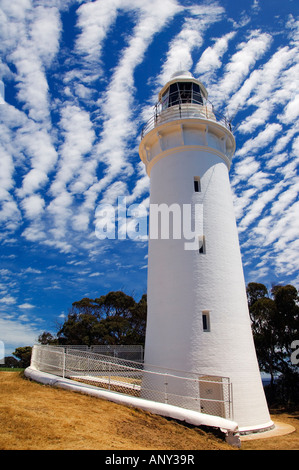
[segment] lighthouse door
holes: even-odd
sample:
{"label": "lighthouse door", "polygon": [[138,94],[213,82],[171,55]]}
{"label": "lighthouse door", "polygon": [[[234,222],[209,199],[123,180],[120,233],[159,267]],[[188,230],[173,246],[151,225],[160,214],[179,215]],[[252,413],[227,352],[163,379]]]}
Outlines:
{"label": "lighthouse door", "polygon": [[199,394],[200,398],[201,412],[208,414],[227,418],[225,410],[226,408],[224,400],[224,392],[223,388],[224,386],[222,377],[210,376],[201,376],[199,379]]}

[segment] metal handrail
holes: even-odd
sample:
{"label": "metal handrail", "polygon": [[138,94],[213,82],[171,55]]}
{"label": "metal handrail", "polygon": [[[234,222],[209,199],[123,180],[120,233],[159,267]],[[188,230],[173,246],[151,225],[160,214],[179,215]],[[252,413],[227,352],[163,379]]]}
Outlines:
{"label": "metal handrail", "polygon": [[232,133],[232,124],[224,115],[216,110],[215,109],[212,103],[205,99],[198,93],[194,94],[186,92],[180,93],[177,92],[169,94],[156,103],[153,108],[154,110],[153,116],[149,119],[143,127],[141,133],[141,140],[150,131],[162,123],[169,122],[173,120],[190,118],[188,119],[201,119],[210,120],[222,124]]}
{"label": "metal handrail", "polygon": [[[231,383],[228,377],[201,375],[195,372],[177,371],[156,366],[134,362],[80,350],[67,350],[67,347],[62,347],[35,345],[32,352],[31,367],[58,377],[61,376],[73,380],[93,385],[119,393],[136,396],[158,402],[167,403],[191,410],[200,411],[209,414],[231,419],[233,406],[231,392]],[[214,390],[215,396],[207,396],[204,387],[208,386]]]}

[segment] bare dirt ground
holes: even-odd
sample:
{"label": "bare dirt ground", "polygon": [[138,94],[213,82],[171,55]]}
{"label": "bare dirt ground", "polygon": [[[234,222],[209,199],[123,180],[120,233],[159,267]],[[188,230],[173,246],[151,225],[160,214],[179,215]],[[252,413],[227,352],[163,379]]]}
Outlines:
{"label": "bare dirt ground", "polygon": [[[82,394],[42,385],[25,379],[22,373],[16,372],[0,372],[0,450],[233,450],[227,443],[213,435],[197,428],[191,428],[170,420],[148,413]],[[290,424],[296,428],[295,432],[289,435],[268,439],[248,441],[242,443],[242,449],[271,449],[276,450],[299,449],[299,413],[295,414],[280,414],[271,418]]]}

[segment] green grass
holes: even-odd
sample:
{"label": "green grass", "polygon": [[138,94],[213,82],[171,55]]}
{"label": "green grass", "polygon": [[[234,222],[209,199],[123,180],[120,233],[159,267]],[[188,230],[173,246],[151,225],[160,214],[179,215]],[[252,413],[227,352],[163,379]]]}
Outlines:
{"label": "green grass", "polygon": [[25,370],[25,368],[16,368],[4,367],[0,367],[0,372],[2,371],[17,372],[21,372]]}

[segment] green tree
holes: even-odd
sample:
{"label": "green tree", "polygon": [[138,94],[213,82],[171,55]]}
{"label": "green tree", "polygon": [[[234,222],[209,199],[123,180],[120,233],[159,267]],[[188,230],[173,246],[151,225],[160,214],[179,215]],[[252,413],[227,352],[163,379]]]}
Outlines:
{"label": "green tree", "polygon": [[99,326],[99,321],[98,317],[91,313],[80,313],[80,309],[76,308],[71,309],[65,321],[62,326],[59,330],[57,334],[59,344],[65,344],[72,345],[81,344],[89,346],[93,344],[99,344],[100,337]]}
{"label": "green tree", "polygon": [[38,338],[38,342],[43,345],[50,344],[48,345],[53,345],[58,344],[58,339],[51,334],[52,333],[47,332],[43,332]]}
{"label": "green tree", "polygon": [[258,360],[261,370],[270,374],[271,380],[271,385],[273,388],[275,376],[277,375],[277,368],[276,364],[277,358],[277,333],[275,329],[275,318],[277,314],[275,303],[272,299],[266,297],[262,298],[258,298],[250,307],[250,314],[254,339]]}
{"label": "green tree", "polygon": [[144,345],[145,341],[146,324],[147,316],[147,296],[148,295],[144,294],[139,301],[135,306],[132,312],[131,327],[131,332],[128,338],[128,344],[140,344]]}
{"label": "green tree", "polygon": [[[254,339],[259,363],[261,370],[270,374],[271,378],[270,389],[272,397],[279,397],[285,402],[295,402],[299,397],[299,381],[298,366],[291,363],[292,348],[291,347],[292,342],[299,339],[299,321],[298,290],[293,286],[289,285],[272,287],[270,295],[265,285],[254,283],[250,283],[247,287],[248,302]],[[278,382],[274,384],[274,378],[279,376]]]}
{"label": "green tree", "polygon": [[30,366],[30,362],[31,358],[32,347],[28,346],[24,347],[22,347],[16,348],[16,350],[12,354],[20,360],[19,365],[19,367],[25,368]]}
{"label": "green tree", "polygon": [[[58,344],[67,344],[71,345],[78,344],[90,345],[105,344],[109,345],[116,344],[144,344],[147,306],[145,294],[137,303],[133,297],[127,295],[121,291],[112,291],[107,294],[95,299],[84,298],[73,303],[68,315],[66,319],[59,329],[57,336]],[[40,336],[41,341],[43,340],[47,341],[47,332]],[[54,339],[49,337],[51,341]]]}
{"label": "green tree", "polygon": [[103,344],[144,344],[145,338],[146,317],[147,309],[146,295],[143,295],[140,301],[137,304],[133,297],[127,295],[120,291],[115,292],[111,292],[104,296],[102,296],[96,300],[101,310],[103,317],[100,323]]}
{"label": "green tree", "polygon": [[260,283],[256,283],[252,282],[247,285],[247,297],[249,308],[253,306],[257,300],[258,301],[260,299],[267,298],[269,297],[267,287]]}
{"label": "green tree", "polygon": [[15,358],[16,357],[10,356],[6,356],[4,359],[4,364],[1,364],[0,367],[4,368],[5,367],[16,368],[20,367],[20,361]]}
{"label": "green tree", "polygon": [[298,306],[299,297],[297,289],[290,284],[285,286],[273,286],[271,292],[277,309],[276,324],[275,323],[278,338],[277,357],[278,369],[281,374],[277,385],[279,393],[286,404],[291,404],[298,403],[299,399],[299,372],[298,365],[292,364],[290,360],[293,350],[291,346],[292,342],[299,339],[299,304]]}

